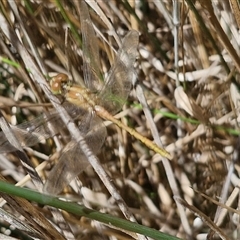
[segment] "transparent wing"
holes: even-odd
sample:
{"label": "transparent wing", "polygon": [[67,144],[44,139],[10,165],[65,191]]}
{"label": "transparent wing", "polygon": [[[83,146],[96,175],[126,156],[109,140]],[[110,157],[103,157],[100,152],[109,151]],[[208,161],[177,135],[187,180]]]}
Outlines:
{"label": "transparent wing", "polygon": [[[44,188],[44,191],[55,195],[59,193],[73,180],[84,170],[90,165],[84,154],[79,146],[78,142],[72,141],[64,148],[58,163],[54,167],[50,173],[49,177]],[[88,145],[94,154],[99,152],[104,142],[106,135],[106,128],[103,124],[101,119],[94,115],[90,122],[89,129],[85,136],[85,140]],[[84,132],[86,129],[84,126]]]}
{"label": "transparent wing", "polygon": [[134,63],[138,53],[137,48],[139,39],[139,35],[137,31],[132,30],[124,37],[121,48],[119,50],[115,61],[109,72],[108,79],[107,77],[106,83],[100,92],[99,96],[103,102],[103,107],[113,114],[120,110],[125,102],[128,96],[131,89],[131,82],[135,75],[134,70]]}
{"label": "transparent wing", "polygon": [[[45,139],[49,138],[54,136],[63,130],[64,125],[58,113],[54,111],[40,116],[30,121],[20,124],[16,126],[11,126],[15,135],[17,139],[20,143],[22,147],[26,147],[33,146]],[[16,150],[7,139],[7,138],[3,132],[0,132],[0,153],[12,152]],[[66,109],[74,120],[78,119],[80,115],[82,117],[86,111],[69,103],[63,103]]]}
{"label": "transparent wing", "polygon": [[73,141],[71,141],[64,149],[58,163],[56,164],[50,173],[50,174],[44,187],[44,192],[46,192],[51,194],[56,195],[62,191],[64,187],[65,187],[84,170],[89,166],[89,163],[84,155],[78,146],[77,142]]}
{"label": "transparent wing", "polygon": [[[23,123],[19,125],[15,126],[11,126],[15,135],[17,139],[23,147],[36,145],[38,143],[42,141],[47,138],[49,138],[55,135],[56,135],[56,133],[55,129],[51,128],[51,124],[61,126],[60,124],[61,120],[59,119],[59,115],[55,113],[55,114],[48,115],[44,116],[41,116],[31,121]],[[1,132],[0,135],[0,153],[15,151],[16,149],[8,142],[7,138],[3,132]]]}
{"label": "transparent wing", "polygon": [[84,80],[87,88],[89,89],[93,92],[99,91],[101,88],[103,84],[103,76],[100,69],[100,64],[99,51],[97,39],[94,30],[87,6],[85,2],[81,0],[80,18],[81,22],[82,38],[83,60],[83,68]]}

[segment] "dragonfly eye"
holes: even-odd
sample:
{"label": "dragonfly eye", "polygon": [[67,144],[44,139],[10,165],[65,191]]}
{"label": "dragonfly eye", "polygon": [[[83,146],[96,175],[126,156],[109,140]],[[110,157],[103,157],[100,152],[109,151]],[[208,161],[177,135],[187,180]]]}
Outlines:
{"label": "dragonfly eye", "polygon": [[65,92],[68,86],[69,82],[68,76],[65,74],[61,73],[57,75],[52,78],[51,77],[50,83],[51,91],[55,94],[61,94]]}

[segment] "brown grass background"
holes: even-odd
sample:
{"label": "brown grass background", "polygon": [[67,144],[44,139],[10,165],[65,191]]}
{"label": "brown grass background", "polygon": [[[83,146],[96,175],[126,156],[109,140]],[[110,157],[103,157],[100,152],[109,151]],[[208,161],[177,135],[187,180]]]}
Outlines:
{"label": "brown grass background", "polygon": [[[239,33],[240,21],[239,0],[218,0],[143,1],[100,1],[89,1],[89,9],[92,20],[96,27],[101,59],[101,66],[104,72],[108,71],[114,60],[114,53],[112,49],[118,49],[118,43],[131,28],[140,32],[139,53],[135,68],[137,80],[123,109],[116,117],[149,139],[161,142],[173,159],[169,161],[154,153],[123,130],[110,123],[106,123],[108,134],[104,145],[98,157],[122,196],[139,223],[183,239],[240,239],[239,226],[239,174],[239,102],[240,38]],[[74,82],[79,83],[82,76],[81,46],[74,30],[81,36],[79,16],[77,11],[78,1],[60,1],[70,23],[63,16],[57,1],[15,1],[25,32],[8,1],[0,1],[1,14],[8,24],[9,28],[17,33],[25,48],[30,52],[43,74],[53,75],[61,71],[73,76]],[[5,36],[2,26],[1,30],[0,61],[0,107],[3,115],[12,125],[33,119],[52,106],[48,99],[32,79],[11,39]],[[62,194],[69,199],[77,199],[88,207],[114,215],[122,217],[119,209],[94,171],[89,168],[79,176],[74,188],[69,186]],[[57,229],[61,229],[62,224],[71,226],[61,235],[67,238],[84,239],[133,239],[127,235],[102,225],[98,222],[64,213],[64,223],[55,222]],[[34,166],[45,165],[39,174],[44,181],[48,172],[57,157],[53,157],[46,163],[47,159],[59,150],[54,139],[48,139],[45,144],[39,144],[25,151]],[[1,174],[10,182],[14,184],[21,181],[27,173],[14,154],[1,154],[0,163]],[[23,215],[7,201],[1,208],[18,218]],[[43,212],[46,218],[54,222],[47,207],[34,204],[36,212]],[[2,234],[6,236],[10,223],[1,219]],[[21,231],[8,233],[20,239],[26,239]],[[144,99],[141,95],[142,90],[148,104],[143,108]],[[36,189],[31,182],[27,181],[25,186]],[[64,139],[59,137],[60,146],[64,147]],[[80,186],[80,193],[76,190],[76,186]],[[100,6],[93,11],[93,6]],[[13,62],[18,63],[18,67],[14,66]]]}

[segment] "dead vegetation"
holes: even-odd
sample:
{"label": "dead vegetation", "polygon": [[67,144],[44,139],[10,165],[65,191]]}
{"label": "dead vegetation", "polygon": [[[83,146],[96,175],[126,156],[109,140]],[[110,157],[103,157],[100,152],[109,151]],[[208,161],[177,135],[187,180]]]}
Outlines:
{"label": "dead vegetation", "polygon": [[[240,19],[239,3],[235,0],[194,1],[190,0],[176,1],[115,1],[89,1],[89,11],[94,24],[101,56],[100,66],[106,74],[114,60],[115,52],[119,47],[122,39],[131,28],[140,32],[139,56],[136,62],[136,72],[137,80],[124,108],[116,117],[158,145],[162,144],[172,157],[170,161],[153,152],[123,130],[106,121],[108,135],[98,157],[122,197],[139,223],[183,239],[239,239],[239,165],[239,105],[240,39],[239,35]],[[4,1],[0,2],[1,12],[1,23],[0,106],[2,114],[8,122],[15,125],[32,119],[52,109],[51,102],[44,92],[44,85],[36,77],[33,65],[37,66],[46,79],[60,72],[66,73],[76,84],[82,84],[82,75],[81,24],[79,20],[79,1],[59,1],[47,0],[42,2],[32,1]],[[8,219],[22,218],[30,225],[27,230],[15,224],[21,231],[9,231],[10,235],[21,239],[25,231],[29,237],[47,239],[133,239],[130,236],[94,221],[63,212],[63,216],[56,212],[54,218],[49,208],[11,198],[4,194],[0,195],[7,201],[2,206],[1,216],[5,214],[5,221],[1,220],[2,234],[6,236],[12,222]],[[61,129],[62,134],[25,150],[26,156],[9,153],[0,155],[1,175],[12,184],[22,181],[21,185],[34,189],[41,185],[41,179],[45,181],[51,168],[57,162],[57,156],[69,140],[63,132],[63,126],[54,126]],[[122,214],[113,198],[92,168],[88,168],[61,195],[70,200],[81,202],[87,207],[117,216],[122,217]],[[38,173],[41,177],[35,177],[34,184],[27,178],[23,181],[27,171],[21,163],[28,157],[33,167],[42,166]],[[13,38],[6,35],[6,29],[16,32],[23,46],[17,45]],[[42,212],[47,219],[56,224],[58,233],[42,219]],[[41,223],[34,226],[30,220],[39,218]],[[32,59],[24,53],[24,49],[28,50]],[[49,234],[40,235],[47,229]]]}

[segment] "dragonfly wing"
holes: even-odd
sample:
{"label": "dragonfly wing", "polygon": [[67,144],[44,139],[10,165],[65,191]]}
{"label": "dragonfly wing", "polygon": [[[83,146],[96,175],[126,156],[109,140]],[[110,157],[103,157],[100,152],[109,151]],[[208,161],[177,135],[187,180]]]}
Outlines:
{"label": "dragonfly wing", "polygon": [[[56,135],[57,131],[56,129],[52,128],[52,126],[62,126],[62,122],[59,117],[59,115],[55,112],[47,115],[43,115],[32,120],[27,122],[25,122],[16,126],[11,126],[12,129],[17,139],[23,147],[31,146],[35,145],[40,142],[55,135]],[[15,151],[16,150],[10,143],[7,139],[7,138],[2,131],[0,134],[0,153],[7,152]]]}
{"label": "dragonfly wing", "polygon": [[83,60],[83,68],[84,80],[87,87],[89,89],[93,92],[99,91],[103,84],[103,76],[100,69],[100,64],[99,51],[97,39],[95,33],[86,3],[83,1],[81,1],[81,5],[80,18],[81,22],[82,38]]}
{"label": "dragonfly wing", "polygon": [[139,33],[135,30],[130,30],[123,39],[121,48],[119,49],[118,54],[118,58],[127,66],[132,69],[134,65],[136,59],[138,55],[137,46],[138,48],[139,38]]}
{"label": "dragonfly wing", "polygon": [[[51,112],[47,113],[27,122],[25,122],[16,126],[11,126],[12,129],[17,139],[20,143],[22,147],[28,147],[33,146],[42,141],[46,139],[54,136],[60,132],[64,131],[63,127],[64,125],[59,115],[55,110]],[[86,109],[81,108],[67,102],[64,102],[64,106],[74,121],[75,120],[80,121],[86,113]],[[0,153],[12,152],[16,150],[14,146],[12,146],[3,132],[0,132]]]}
{"label": "dragonfly wing", "polygon": [[[90,164],[86,157],[81,148],[79,148],[79,143],[75,141],[71,141],[64,149],[58,163],[54,167],[50,173],[49,177],[44,188],[45,191],[55,195],[62,191],[64,187],[66,187],[73,180],[83,171],[84,171]],[[99,152],[104,142],[106,135],[106,128],[103,124],[102,120],[95,115],[90,122],[89,130],[85,136],[85,140],[91,150],[95,154]]]}
{"label": "dragonfly wing", "polygon": [[109,72],[108,79],[107,77],[106,83],[103,88],[100,92],[99,96],[104,103],[104,108],[106,108],[109,112],[113,114],[120,110],[125,102],[128,96],[131,89],[132,82],[131,82],[135,75],[134,68],[134,63],[137,56],[137,48],[139,39],[139,35],[137,31],[132,30],[123,38],[122,46],[119,50],[115,61]]}
{"label": "dragonfly wing", "polygon": [[50,174],[44,187],[44,191],[51,194],[55,195],[62,191],[64,187],[65,187],[78,175],[85,169],[89,166],[89,163],[86,158],[82,151],[78,149],[78,145],[76,141],[71,141],[64,149],[58,163],[54,167],[50,173]]}

